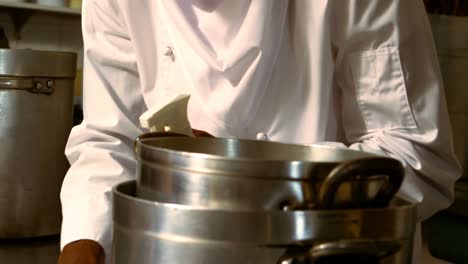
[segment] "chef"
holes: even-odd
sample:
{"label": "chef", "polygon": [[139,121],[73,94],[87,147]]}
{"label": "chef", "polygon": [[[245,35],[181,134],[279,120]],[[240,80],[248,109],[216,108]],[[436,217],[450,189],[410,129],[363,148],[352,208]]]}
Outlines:
{"label": "chef", "polygon": [[72,130],[66,151],[71,167],[64,181],[61,195],[63,218],[61,238],[62,252],[59,263],[109,263],[112,238],[112,187],[121,182],[135,178],[136,165],[132,148],[133,140],[145,131],[138,118],[149,109],[162,108],[179,94],[191,94],[186,110],[190,126],[217,136],[306,144],[325,142],[341,142],[351,149],[387,155],[405,162],[406,178],[398,195],[418,203],[418,218],[422,221],[449,205],[453,197],[453,184],[462,173],[453,153],[451,134],[440,72],[424,5],[421,0],[315,0],[311,1],[285,0],[172,0],[85,0],[83,8],[84,65],[84,122]]}

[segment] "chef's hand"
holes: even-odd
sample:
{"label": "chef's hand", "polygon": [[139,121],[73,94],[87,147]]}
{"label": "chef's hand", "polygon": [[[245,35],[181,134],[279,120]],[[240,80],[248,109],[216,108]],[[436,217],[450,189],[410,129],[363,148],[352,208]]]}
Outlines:
{"label": "chef's hand", "polygon": [[95,241],[91,240],[79,240],[68,244],[64,247],[58,260],[58,264],[105,264],[105,254],[104,250],[100,244]]}

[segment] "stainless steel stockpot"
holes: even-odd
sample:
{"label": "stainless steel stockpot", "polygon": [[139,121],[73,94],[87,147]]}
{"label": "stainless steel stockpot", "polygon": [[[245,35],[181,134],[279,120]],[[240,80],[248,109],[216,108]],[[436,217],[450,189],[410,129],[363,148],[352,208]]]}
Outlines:
{"label": "stainless steel stockpot", "polygon": [[64,154],[65,145],[72,126],[73,108],[73,87],[76,70],[76,54],[65,52],[37,51],[29,50],[12,50],[0,49],[0,208],[0,239],[42,236],[59,234],[61,223],[61,211],[59,194],[62,182],[68,167],[68,163]]}
{"label": "stainless steel stockpot", "polygon": [[136,153],[138,161],[137,196],[146,199],[161,202],[188,205],[198,208],[206,208],[232,210],[255,210],[315,208],[351,208],[382,207],[386,206],[400,186],[403,178],[403,167],[397,160],[367,153],[324,146],[309,146],[234,139],[210,138],[169,137],[164,133],[160,134],[156,133],[139,139],[136,143]]}
{"label": "stainless steel stockpot", "polygon": [[233,264],[317,263],[316,260],[342,256],[374,256],[383,263],[411,263],[412,245],[416,223],[416,210],[414,205],[402,200],[394,199],[388,208],[284,211],[272,210],[242,211],[203,209],[197,209],[190,206],[160,203],[145,200],[135,197],[136,187],[135,181],[119,184],[113,191],[114,203],[112,264],[138,263],[143,264],[163,263],[180,264],[210,264],[214,263]]}

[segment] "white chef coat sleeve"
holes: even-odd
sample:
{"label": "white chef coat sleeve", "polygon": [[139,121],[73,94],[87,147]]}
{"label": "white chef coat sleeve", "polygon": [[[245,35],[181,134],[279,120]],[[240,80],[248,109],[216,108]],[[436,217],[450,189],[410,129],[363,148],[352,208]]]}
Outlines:
{"label": "white chef coat sleeve", "polygon": [[147,109],[142,97],[135,54],[123,20],[120,16],[116,1],[86,0],[83,7],[84,71],[84,122],[72,130],[66,149],[66,153],[71,165],[63,183],[61,194],[63,217],[61,240],[62,247],[75,240],[90,239],[97,241],[105,248],[107,257],[111,246],[112,202],[112,187],[120,182],[134,178],[136,166],[132,147],[134,139],[142,132],[138,124],[138,118]]}
{"label": "white chef coat sleeve", "polygon": [[453,184],[462,173],[453,151],[449,119],[446,107],[441,76],[427,16],[420,0],[402,0],[386,1],[364,0],[352,0],[350,1],[336,1],[330,13],[332,23],[331,36],[336,65],[335,84],[339,87],[344,131],[351,148],[388,155],[403,161],[406,167],[407,174],[399,195],[418,203],[418,215],[420,220],[424,220],[437,211],[447,207],[453,199]]}

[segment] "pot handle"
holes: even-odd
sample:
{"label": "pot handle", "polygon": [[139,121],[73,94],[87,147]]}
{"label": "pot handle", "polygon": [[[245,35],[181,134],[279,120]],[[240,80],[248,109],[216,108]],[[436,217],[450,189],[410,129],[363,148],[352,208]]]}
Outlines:
{"label": "pot handle", "polygon": [[0,78],[0,89],[11,90],[24,90],[35,93],[52,94],[54,91],[55,85],[55,81],[51,80],[27,79],[10,79]]}
{"label": "pot handle", "polygon": [[330,264],[337,263],[362,263],[369,264],[380,263],[379,260],[395,253],[401,249],[401,242],[393,240],[381,240],[360,239],[356,240],[346,240],[320,243],[316,245],[308,247],[290,247],[283,256],[278,260],[277,264],[313,264],[326,263]]}
{"label": "pot handle", "polygon": [[317,204],[317,209],[333,209],[333,206],[335,195],[342,183],[357,176],[367,178],[377,175],[383,175],[387,177],[387,181],[379,190],[373,199],[366,202],[365,205],[358,205],[358,207],[386,207],[396,193],[399,189],[403,181],[404,173],[404,169],[401,163],[396,159],[385,157],[372,157],[349,161],[339,165],[336,168],[332,170],[324,180],[320,188]]}

